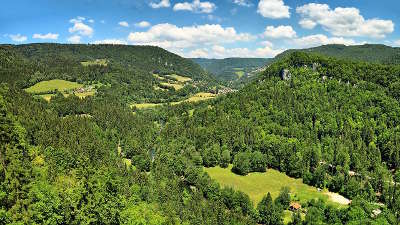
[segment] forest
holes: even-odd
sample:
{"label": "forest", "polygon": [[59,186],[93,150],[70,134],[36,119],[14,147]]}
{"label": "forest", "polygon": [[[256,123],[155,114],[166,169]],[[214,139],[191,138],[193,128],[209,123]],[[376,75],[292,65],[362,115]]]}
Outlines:
{"label": "forest", "polygon": [[[338,193],[352,200],[347,207],[335,207],[320,199],[313,199],[302,204],[303,209],[292,213],[288,224],[399,224],[400,218],[400,65],[353,61],[297,51],[277,59],[240,90],[200,102],[185,102],[176,105],[166,104],[152,110],[134,110],[128,106],[133,102],[161,101],[177,99],[185,88],[160,93],[152,87],[158,82],[153,75],[177,74],[197,80],[195,90],[188,88],[188,92],[212,89],[220,83],[193,62],[179,57],[159,48],[142,46],[33,44],[29,45],[1,45],[0,50],[0,140],[0,224],[283,224],[284,212],[288,210],[292,202],[290,187],[282,189],[276,198],[272,198],[271,193],[264,193],[261,201],[255,204],[246,193],[220,184],[211,178],[204,168],[232,166],[232,172],[242,176],[274,169],[293,178],[301,178],[305,184]],[[95,95],[83,98],[73,95],[65,96],[57,90],[49,102],[23,90],[39,82],[53,79],[60,79],[85,84],[92,82],[106,84],[97,89]]]}

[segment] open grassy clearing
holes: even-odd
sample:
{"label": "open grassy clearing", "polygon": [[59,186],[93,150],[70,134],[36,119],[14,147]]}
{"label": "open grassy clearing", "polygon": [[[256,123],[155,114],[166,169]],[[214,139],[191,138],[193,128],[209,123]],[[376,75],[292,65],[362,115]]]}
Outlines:
{"label": "open grassy clearing", "polygon": [[153,108],[158,106],[162,106],[164,104],[162,103],[137,103],[139,104],[134,104],[130,105],[131,108],[136,107],[138,109],[146,109]]}
{"label": "open grassy clearing", "polygon": [[242,76],[243,78],[244,72],[245,71],[236,71],[235,73],[238,77],[239,80]]}
{"label": "open grassy clearing", "polygon": [[227,168],[216,167],[210,168],[205,168],[205,170],[210,176],[212,178],[219,182],[223,186],[227,186],[244,192],[249,195],[254,204],[259,203],[263,197],[270,191],[272,198],[276,198],[278,196],[281,189],[286,186],[291,189],[292,196],[292,200],[303,203],[312,199],[322,199],[336,207],[341,207],[345,206],[333,201],[328,195],[329,192],[325,190],[319,191],[314,187],[304,184],[301,179],[295,179],[290,177],[285,174],[273,169],[269,169],[264,173],[252,173],[245,176],[237,175],[231,172],[232,164]]}
{"label": "open grassy clearing", "polygon": [[215,94],[203,92],[199,92],[201,93],[198,93],[192,96],[185,100],[183,101],[188,102],[195,102],[202,101],[214,98],[218,95]]}
{"label": "open grassy clearing", "polygon": [[98,65],[103,66],[107,66],[107,60],[105,59],[95,59],[97,60],[85,61],[81,62],[81,65],[85,66]]}
{"label": "open grassy clearing", "polygon": [[30,93],[39,93],[48,92],[56,90],[61,91],[61,92],[75,89],[83,87],[83,84],[79,84],[75,82],[65,81],[66,80],[53,79],[55,80],[43,81],[42,81],[24,90]]}
{"label": "open grassy clearing", "polygon": [[192,79],[188,77],[181,76],[176,74],[170,74],[172,75],[167,75],[167,77],[170,77],[175,79],[179,82],[185,83],[186,82],[192,81]]}
{"label": "open grassy clearing", "polygon": [[85,92],[80,93],[76,92],[74,94],[80,98],[83,99],[81,98],[85,98],[89,96],[94,96],[96,93],[96,91],[94,90]]}
{"label": "open grassy clearing", "polygon": [[183,88],[184,86],[185,85],[174,83],[170,83],[164,82],[162,83],[161,84],[161,85],[168,86],[168,87],[172,87],[176,90],[179,90]]}
{"label": "open grassy clearing", "polygon": [[162,77],[157,74],[153,74],[153,76],[157,79],[162,80],[166,80],[166,78],[164,77]]}

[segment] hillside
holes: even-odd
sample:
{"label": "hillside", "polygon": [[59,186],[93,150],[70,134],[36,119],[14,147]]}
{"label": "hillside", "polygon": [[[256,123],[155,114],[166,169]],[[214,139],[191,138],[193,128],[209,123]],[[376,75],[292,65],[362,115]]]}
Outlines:
{"label": "hillside", "polygon": [[220,80],[229,82],[234,83],[239,83],[240,81],[245,80],[255,74],[256,70],[263,67],[269,63],[271,59],[263,58],[236,58],[216,59],[194,58],[192,60],[200,65],[204,69],[209,72],[215,75]]}
{"label": "hillside", "polygon": [[[112,46],[81,46],[87,53],[64,55],[54,52],[46,60],[47,50],[38,50],[43,57],[28,54],[31,50],[14,50],[12,46],[6,47],[2,54],[2,74],[8,74],[9,83],[0,85],[0,136],[3,143],[0,148],[0,220],[6,224],[30,222],[38,224],[130,224],[140,222],[146,224],[261,224],[260,214],[274,217],[272,224],[280,224],[297,216],[307,224],[396,224],[400,198],[399,180],[400,154],[400,66],[349,61],[299,52],[292,53],[276,61],[239,91],[220,96],[212,100],[197,102],[201,98],[215,98],[209,93],[198,92],[203,82],[208,89],[209,83],[189,74],[191,70],[168,70],[159,63],[140,66],[124,60],[115,60],[113,54],[90,56],[92,48],[103,47],[112,51]],[[326,189],[352,200],[350,205],[336,207],[326,195]],[[75,94],[81,89],[94,91],[93,97],[83,97]],[[291,203],[301,204],[301,208],[291,213],[287,212]],[[41,100],[41,94],[52,94],[50,101]],[[150,102],[164,96],[167,102]],[[22,76],[12,77],[17,72],[21,72]],[[136,110],[149,107],[155,110]],[[264,186],[260,188],[260,177]]]}
{"label": "hillside", "polygon": [[[26,45],[0,45],[1,66],[0,71],[0,81],[17,84],[20,88],[28,88],[42,81],[58,79],[84,84],[91,89],[93,84],[100,84],[104,90],[111,86],[112,91],[116,96],[123,97],[122,102],[140,102],[147,101],[160,102],[180,99],[188,94],[192,94],[207,90],[215,85],[214,78],[208,75],[201,67],[189,60],[157,47],[145,46],[110,45],[95,45],[47,44],[28,44]],[[163,80],[156,78],[153,74],[164,76],[176,74],[188,78],[192,82],[181,82],[172,78]],[[173,84],[185,84],[185,88],[168,88],[161,89],[165,82]],[[54,94],[53,90],[49,90],[47,94]]]}
{"label": "hillside", "polygon": [[317,47],[306,49],[294,49],[288,50],[276,56],[276,59],[279,59],[293,52],[298,51],[316,53],[328,56],[346,59],[379,63],[390,64],[400,64],[400,48],[377,44],[369,44],[352,46],[348,46],[336,44],[332,44],[330,45],[325,45]]}

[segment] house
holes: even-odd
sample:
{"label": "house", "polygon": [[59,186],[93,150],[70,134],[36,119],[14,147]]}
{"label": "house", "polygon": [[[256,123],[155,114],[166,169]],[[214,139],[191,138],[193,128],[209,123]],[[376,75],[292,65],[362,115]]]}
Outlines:
{"label": "house", "polygon": [[292,202],[289,207],[289,210],[293,211],[297,211],[297,210],[301,209],[301,205],[300,204],[296,202]]}

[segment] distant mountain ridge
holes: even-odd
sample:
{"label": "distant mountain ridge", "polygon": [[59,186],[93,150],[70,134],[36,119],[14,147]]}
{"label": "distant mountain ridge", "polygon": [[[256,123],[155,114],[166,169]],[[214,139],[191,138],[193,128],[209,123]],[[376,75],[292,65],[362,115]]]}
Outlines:
{"label": "distant mountain ridge", "polygon": [[247,78],[251,73],[261,67],[263,67],[269,63],[272,60],[268,58],[234,58],[216,59],[196,58],[192,58],[192,60],[201,66],[205,70],[215,75],[219,79],[225,81],[235,81]]}
{"label": "distant mountain ridge", "polygon": [[279,59],[291,53],[296,51],[307,52],[315,53],[338,58],[355,60],[356,61],[363,61],[379,63],[390,64],[400,64],[400,47],[392,47],[380,44],[369,44],[349,46],[337,44],[331,44],[329,45],[322,45],[322,46],[305,49],[291,49],[284,52],[276,56],[275,59]]}

